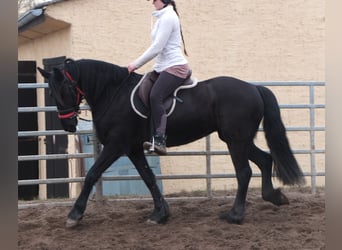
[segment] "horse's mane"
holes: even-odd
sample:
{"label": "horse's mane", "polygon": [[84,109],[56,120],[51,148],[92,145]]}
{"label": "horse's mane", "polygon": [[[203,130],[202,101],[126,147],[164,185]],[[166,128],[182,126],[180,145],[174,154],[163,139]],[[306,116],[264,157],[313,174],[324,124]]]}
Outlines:
{"label": "horse's mane", "polygon": [[[91,105],[96,103],[96,108],[96,112],[100,114],[107,109],[118,96],[122,93],[128,94],[130,89],[132,89],[137,82],[141,75],[134,73],[128,74],[128,70],[127,67],[123,67],[110,63],[92,59],[85,59],[75,60],[67,59],[64,68],[71,74],[81,90],[85,93],[87,102],[91,107],[94,113],[95,105]],[[129,100],[128,95],[126,100]]]}
{"label": "horse's mane", "polygon": [[65,69],[71,73],[77,79],[75,79],[83,90],[86,92],[92,92],[95,99],[104,95],[109,96],[128,75],[127,67],[123,67],[110,63],[102,61],[91,59],[82,59],[74,61],[73,63],[65,63]]}

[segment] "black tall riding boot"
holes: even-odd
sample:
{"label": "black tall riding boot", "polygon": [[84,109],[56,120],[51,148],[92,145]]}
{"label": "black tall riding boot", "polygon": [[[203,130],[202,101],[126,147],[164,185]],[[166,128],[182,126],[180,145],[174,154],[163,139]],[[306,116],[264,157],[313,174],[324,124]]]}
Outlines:
{"label": "black tall riding boot", "polygon": [[143,146],[145,150],[147,150],[150,152],[148,153],[154,152],[160,155],[165,155],[167,154],[166,145],[166,135],[162,134],[164,135],[157,135],[153,136],[152,142],[144,142]]}

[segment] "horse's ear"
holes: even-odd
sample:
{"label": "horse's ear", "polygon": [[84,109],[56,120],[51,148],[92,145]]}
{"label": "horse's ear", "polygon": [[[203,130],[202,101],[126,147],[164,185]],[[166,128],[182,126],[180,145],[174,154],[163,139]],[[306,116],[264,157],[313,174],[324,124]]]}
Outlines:
{"label": "horse's ear", "polygon": [[61,71],[61,70],[55,67],[53,69],[55,79],[58,81],[62,81],[64,79],[64,75]]}
{"label": "horse's ear", "polygon": [[51,75],[52,74],[39,67],[37,67],[38,70],[43,77],[49,79]]}

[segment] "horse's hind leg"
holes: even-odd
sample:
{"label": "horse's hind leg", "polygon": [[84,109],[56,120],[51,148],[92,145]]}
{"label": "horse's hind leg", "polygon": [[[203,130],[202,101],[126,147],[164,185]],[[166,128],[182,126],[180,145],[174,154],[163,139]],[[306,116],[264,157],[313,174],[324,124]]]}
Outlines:
{"label": "horse's hind leg", "polygon": [[235,170],[237,178],[238,183],[238,187],[237,192],[233,206],[228,214],[224,214],[220,217],[226,220],[231,223],[241,224],[243,220],[245,212],[245,204],[248,187],[249,183],[252,173],[251,169],[249,165],[248,156],[248,150],[250,142],[238,141],[240,142],[229,142],[228,145]]}
{"label": "horse's hind leg", "polygon": [[280,205],[289,204],[289,202],[285,195],[278,189],[274,189],[273,187],[272,180],[272,163],[273,163],[271,155],[261,150],[253,143],[250,149],[249,154],[249,159],[255,163],[259,168],[261,170],[262,178],[262,196],[264,200],[269,201],[274,204],[276,205]]}
{"label": "horse's hind leg", "polygon": [[128,155],[129,158],[132,162],[136,168],[146,185],[150,191],[153,198],[154,204],[154,210],[149,219],[149,222],[156,223],[165,223],[169,217],[170,214],[168,205],[160,191],[156,181],[155,175],[154,174],[149,166],[144,154],[142,148],[140,148]]}

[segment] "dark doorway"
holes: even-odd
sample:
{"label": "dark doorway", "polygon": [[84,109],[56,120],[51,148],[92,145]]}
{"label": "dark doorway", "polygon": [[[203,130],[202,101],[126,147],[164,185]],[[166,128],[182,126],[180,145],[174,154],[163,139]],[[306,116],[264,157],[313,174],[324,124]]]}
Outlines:
{"label": "dark doorway", "polygon": [[[36,61],[18,61],[18,83],[36,83]],[[18,161],[18,180],[37,179],[39,178],[38,161]],[[31,136],[29,137],[18,137],[18,155],[38,155],[38,136]],[[28,113],[18,113],[18,131],[38,131],[38,126],[37,113],[36,112]],[[33,107],[37,106],[37,102],[36,89],[18,89],[18,107]],[[18,199],[27,200],[31,200],[38,196],[39,189],[38,185],[27,185],[23,186],[18,186]]]}
{"label": "dark doorway", "polygon": [[[46,136],[46,148],[47,154],[65,154],[67,151],[68,143],[68,139],[67,135],[56,135],[52,136]],[[68,178],[68,159],[61,159],[59,160],[47,160],[47,178]],[[47,184],[47,198],[65,198],[69,197],[69,183],[61,183],[59,184]],[[63,130],[60,122],[55,112],[46,112],[46,130]],[[62,67],[66,57],[62,56],[64,57],[60,57],[45,59],[43,60],[44,70],[51,71],[53,67]],[[45,106],[54,106],[56,105],[54,101],[50,95],[47,88],[45,91]]]}

